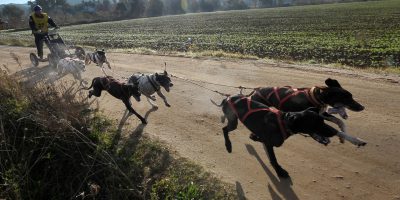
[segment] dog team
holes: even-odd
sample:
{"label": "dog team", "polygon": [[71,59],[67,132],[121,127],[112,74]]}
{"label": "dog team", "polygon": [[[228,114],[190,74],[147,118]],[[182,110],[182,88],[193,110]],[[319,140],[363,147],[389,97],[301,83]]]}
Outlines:
{"label": "dog team", "polygon": [[[357,146],[365,146],[366,142],[347,133],[345,125],[342,120],[332,114],[338,114],[342,119],[347,119],[346,108],[356,112],[364,110],[364,106],[353,99],[352,94],[341,86],[337,80],[328,78],[325,82],[326,86],[317,86],[309,88],[275,87],[268,87],[256,88],[248,95],[239,94],[228,96],[219,105],[211,100],[213,104],[222,108],[223,115],[221,119],[222,123],[227,119],[227,125],[222,128],[226,149],[230,154],[232,150],[232,145],[228,134],[237,128],[239,119],[250,132],[250,139],[265,144],[270,162],[279,177],[285,178],[289,177],[289,173],[278,164],[273,147],[279,147],[291,136],[298,133],[307,134],[320,143],[326,145],[330,143],[330,137],[338,136],[342,143],[346,140]],[[98,77],[93,79],[90,86],[84,89],[89,90],[89,98],[93,96],[100,97],[103,90],[122,101],[130,113],[135,115],[143,124],[147,124],[147,120],[135,111],[130,100],[131,95],[138,103],[142,94],[154,108],[158,106],[154,103],[156,94],[163,99],[165,106],[170,107],[165,96],[161,93],[161,88],[168,92],[173,85],[165,69],[163,73],[145,74],[133,74],[126,83],[122,83],[110,76]],[[61,59],[57,67],[59,73],[72,73],[74,78],[82,82],[80,73],[85,70],[85,66],[93,62],[102,68],[104,63],[111,69],[110,64],[107,60],[104,50],[97,51],[93,53],[87,53],[84,64],[80,59],[67,58]],[[339,126],[339,131],[325,123],[325,119]]]}

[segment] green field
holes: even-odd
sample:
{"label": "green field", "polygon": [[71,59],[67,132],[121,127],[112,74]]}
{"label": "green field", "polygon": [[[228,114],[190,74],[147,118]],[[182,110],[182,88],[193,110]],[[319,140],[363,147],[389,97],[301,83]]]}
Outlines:
{"label": "green field", "polygon": [[[184,43],[189,38],[193,38],[193,44],[188,50],[193,52],[206,51],[223,51],[229,53],[233,53],[278,59],[321,62],[326,63],[340,63],[353,66],[365,67],[396,66],[400,66],[400,0],[395,0],[378,1],[308,6],[262,9],[194,14],[149,18],[63,27],[60,32],[66,40],[82,45],[87,45],[102,48],[125,48],[129,49],[142,47],[159,51],[185,51]],[[28,31],[20,32],[1,32],[0,43],[33,40]]]}

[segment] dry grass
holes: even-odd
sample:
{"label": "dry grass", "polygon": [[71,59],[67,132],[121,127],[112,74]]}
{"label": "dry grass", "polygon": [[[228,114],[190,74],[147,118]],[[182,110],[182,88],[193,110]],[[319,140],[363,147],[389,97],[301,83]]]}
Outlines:
{"label": "dry grass", "polygon": [[[131,133],[121,133],[112,122],[96,111],[96,107],[88,102],[85,93],[80,93],[73,84],[48,85],[42,82],[27,86],[20,83],[18,79],[13,78],[4,73],[0,73],[0,199],[47,199],[51,197],[57,199],[83,199],[87,198],[110,199],[148,199],[152,197],[162,197],[166,193],[173,196],[178,195],[183,198],[190,197],[197,199],[231,199],[236,198],[230,185],[223,184],[199,167],[185,160],[172,158],[168,150],[160,142],[154,141],[142,135],[144,126],[140,125]],[[131,135],[125,141],[120,140],[122,134]]]}

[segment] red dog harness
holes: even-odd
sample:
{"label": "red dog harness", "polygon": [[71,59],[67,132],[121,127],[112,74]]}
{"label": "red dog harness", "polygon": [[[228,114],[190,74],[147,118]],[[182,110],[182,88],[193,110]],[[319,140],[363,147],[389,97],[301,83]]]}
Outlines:
{"label": "red dog harness", "polygon": [[279,110],[283,106],[285,102],[289,100],[291,98],[303,93],[306,97],[313,105],[317,107],[321,107],[323,105],[317,99],[314,94],[316,87],[313,87],[309,89],[308,88],[302,89],[293,88],[290,86],[286,86],[282,88],[287,88],[293,90],[293,92],[282,98],[280,97],[279,92],[280,87],[274,87],[272,91],[266,95],[264,96],[258,91],[260,90],[256,90],[256,95],[257,95],[263,99],[271,105],[273,105],[269,100],[269,98],[273,95],[275,95],[275,97],[278,101],[279,103],[277,107]]}
{"label": "red dog harness", "polygon": [[[284,139],[284,140],[288,138],[290,136],[289,135],[285,128],[284,123],[281,116],[282,116],[282,112],[272,107],[252,108],[251,105],[252,100],[248,97],[242,97],[238,99],[236,99],[233,103],[232,100],[229,96],[227,100],[227,101],[229,105],[235,113],[236,115],[240,120],[243,123],[247,118],[249,116],[253,113],[261,111],[265,111],[272,112],[276,115],[280,129],[282,135]],[[245,100],[247,105],[247,112],[240,118],[239,114],[236,108],[236,104],[241,100]]]}

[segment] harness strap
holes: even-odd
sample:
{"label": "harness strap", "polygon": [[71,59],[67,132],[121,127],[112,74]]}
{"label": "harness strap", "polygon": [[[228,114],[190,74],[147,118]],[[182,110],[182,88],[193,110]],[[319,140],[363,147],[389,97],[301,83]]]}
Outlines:
{"label": "harness strap", "polygon": [[315,95],[315,91],[317,88],[318,87],[313,87],[310,89],[298,90],[297,88],[293,88],[289,86],[285,86],[285,87],[293,90],[293,93],[289,94],[281,99],[280,95],[279,94],[279,87],[274,87],[272,91],[265,96],[263,96],[257,89],[256,94],[259,96],[263,99],[268,103],[272,105],[272,104],[269,99],[274,94],[278,102],[278,104],[277,108],[280,109],[281,109],[285,102],[289,100],[290,98],[298,95],[302,93],[304,93],[304,94],[306,97],[314,106],[319,107],[323,106],[324,104],[322,101],[318,100],[316,96]]}
{"label": "harness strap", "polygon": [[146,76],[147,78],[150,83],[155,91],[159,91],[161,89],[157,87],[151,78],[147,75]]}
{"label": "harness strap", "polygon": [[312,87],[309,91],[308,95],[307,96],[312,103],[318,107],[322,107],[324,104],[325,103],[321,101],[323,100],[319,100],[315,95],[316,88],[317,89],[319,88],[317,87]]}
{"label": "harness strap", "polygon": [[[243,97],[239,99],[238,99],[234,102],[233,103],[229,96],[227,100],[229,105],[241,122],[244,122],[247,118],[247,117],[253,113],[260,111],[265,111],[272,112],[276,115],[278,122],[281,134],[282,134],[284,140],[288,138],[289,136],[288,132],[285,128],[284,121],[283,123],[282,117],[282,113],[278,110],[274,108],[270,107],[271,108],[262,108],[252,109],[251,106],[251,99],[250,101],[249,97]],[[248,110],[242,118],[239,118],[239,114],[236,108],[235,104],[239,102],[240,100],[244,100],[242,99],[246,99],[247,103],[247,106]]]}

